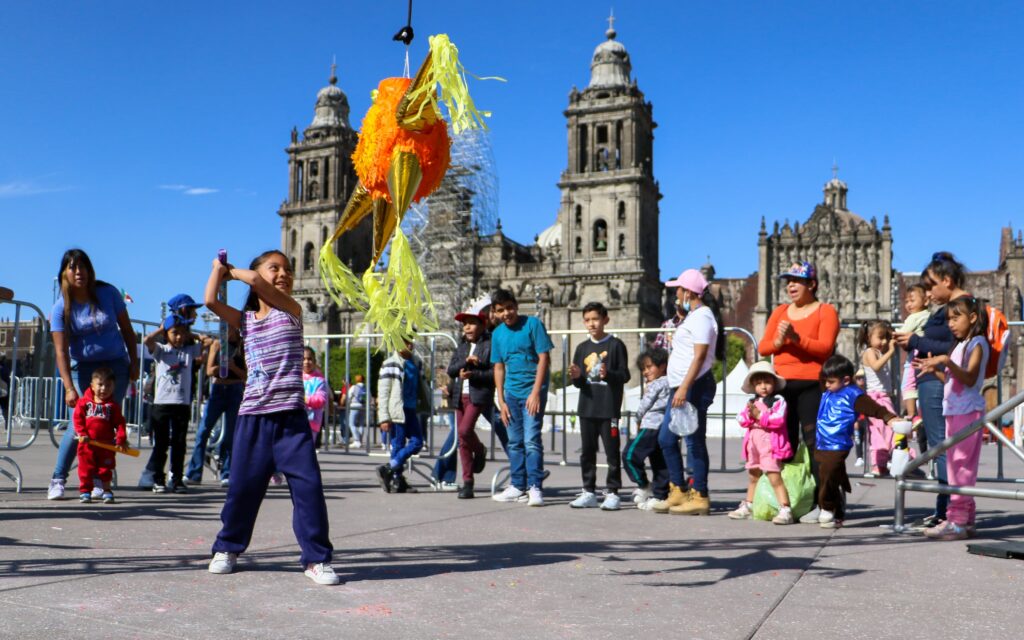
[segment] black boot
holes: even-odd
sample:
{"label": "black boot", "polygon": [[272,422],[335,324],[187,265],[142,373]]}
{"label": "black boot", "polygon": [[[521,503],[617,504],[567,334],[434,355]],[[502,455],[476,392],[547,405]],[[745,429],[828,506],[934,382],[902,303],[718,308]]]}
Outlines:
{"label": "black boot", "polygon": [[396,475],[394,482],[394,491],[397,493],[418,493],[417,489],[408,484],[408,483],[403,475]]}
{"label": "black boot", "polygon": [[390,464],[382,464],[377,469],[377,475],[382,488],[387,493],[392,493],[392,482],[395,474]]}
{"label": "black boot", "polygon": [[474,498],[474,483],[471,479],[470,481],[465,481],[463,485],[459,490],[457,497],[460,499],[470,499]]}
{"label": "black boot", "polygon": [[472,472],[475,474],[479,474],[484,470],[486,463],[486,455],[487,451],[485,447],[481,446],[479,450],[474,453],[473,457]]}

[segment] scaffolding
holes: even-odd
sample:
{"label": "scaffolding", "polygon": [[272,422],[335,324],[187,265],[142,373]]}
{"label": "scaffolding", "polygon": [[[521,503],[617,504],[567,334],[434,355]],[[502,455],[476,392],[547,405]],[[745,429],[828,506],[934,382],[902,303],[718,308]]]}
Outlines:
{"label": "scaffolding", "polygon": [[442,328],[460,311],[479,295],[475,282],[477,240],[480,236],[494,234],[497,224],[498,181],[494,168],[494,160],[487,131],[473,128],[452,137],[451,164],[438,190],[419,203],[414,203],[404,217],[402,225],[426,279]]}

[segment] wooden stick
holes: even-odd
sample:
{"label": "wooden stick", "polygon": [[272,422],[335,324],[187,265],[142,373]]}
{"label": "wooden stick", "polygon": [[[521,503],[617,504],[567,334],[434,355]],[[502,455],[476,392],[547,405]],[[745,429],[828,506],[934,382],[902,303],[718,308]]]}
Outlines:
{"label": "wooden stick", "polygon": [[132,457],[140,457],[140,450],[130,448],[126,446],[124,447],[120,447],[103,442],[91,439],[86,443],[95,447],[128,455]]}

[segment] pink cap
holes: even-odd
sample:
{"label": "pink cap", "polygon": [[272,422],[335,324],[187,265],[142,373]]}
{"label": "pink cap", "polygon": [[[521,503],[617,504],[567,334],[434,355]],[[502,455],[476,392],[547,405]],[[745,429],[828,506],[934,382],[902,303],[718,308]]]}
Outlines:
{"label": "pink cap", "polygon": [[677,279],[667,281],[665,284],[669,287],[679,287],[698,294],[702,294],[709,285],[701,272],[695,269],[687,269],[681,273]]}

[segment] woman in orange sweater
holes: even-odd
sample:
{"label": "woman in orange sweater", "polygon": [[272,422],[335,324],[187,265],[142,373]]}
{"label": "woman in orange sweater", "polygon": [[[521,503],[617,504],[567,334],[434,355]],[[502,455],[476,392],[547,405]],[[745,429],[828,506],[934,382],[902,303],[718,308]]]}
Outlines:
{"label": "woman in orange sweater", "polygon": [[812,455],[815,447],[816,420],[822,394],[820,379],[822,365],[834,352],[839,331],[839,319],[835,307],[817,300],[818,281],[814,265],[808,262],[795,263],[781,278],[786,281],[786,290],[791,302],[777,307],[770,316],[758,348],[761,356],[774,356],[774,367],[779,376],[786,380],[786,388],[782,394],[788,404],[787,429],[794,452],[802,438]]}

